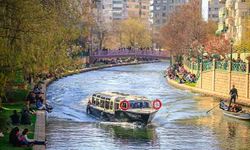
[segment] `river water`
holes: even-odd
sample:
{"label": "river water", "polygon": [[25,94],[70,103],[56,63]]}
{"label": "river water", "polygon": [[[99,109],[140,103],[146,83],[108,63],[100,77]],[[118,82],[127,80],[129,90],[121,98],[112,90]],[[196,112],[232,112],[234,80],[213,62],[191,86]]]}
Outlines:
{"label": "river water", "polygon": [[[46,132],[48,142],[47,149],[52,150],[114,150],[118,149],[131,150],[160,149],[164,150],[173,149],[211,150],[250,149],[250,122],[238,120],[224,116],[221,111],[217,108],[207,114],[206,111],[218,104],[218,100],[208,97],[182,90],[177,89],[167,84],[163,74],[164,69],[170,64],[166,62],[145,64],[108,68],[84,73],[66,77],[54,82],[48,87],[47,94],[47,99],[54,107],[53,112],[48,115],[48,122]],[[120,123],[104,122],[92,118],[86,115],[86,98],[93,93],[103,91],[116,91],[145,96],[152,99],[158,98],[162,100],[163,106],[157,114],[151,124],[144,128],[127,123]]]}

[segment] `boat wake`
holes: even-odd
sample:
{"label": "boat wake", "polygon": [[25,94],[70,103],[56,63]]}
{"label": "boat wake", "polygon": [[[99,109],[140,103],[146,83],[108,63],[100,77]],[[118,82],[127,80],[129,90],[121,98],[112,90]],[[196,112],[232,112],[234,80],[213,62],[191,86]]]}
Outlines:
{"label": "boat wake", "polygon": [[135,123],[123,122],[113,122],[101,121],[100,123],[101,125],[112,126],[117,126],[129,129],[146,128],[145,127],[145,125],[139,123]]}

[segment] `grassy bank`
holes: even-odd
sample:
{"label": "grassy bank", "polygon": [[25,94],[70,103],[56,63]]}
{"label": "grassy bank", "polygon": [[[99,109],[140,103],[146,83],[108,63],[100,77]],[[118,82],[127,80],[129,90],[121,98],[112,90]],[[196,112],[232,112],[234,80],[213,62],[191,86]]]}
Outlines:
{"label": "grassy bank", "polygon": [[[30,150],[33,148],[25,147],[14,147],[10,144],[9,143],[9,133],[14,126],[11,123],[10,117],[13,113],[13,110],[17,110],[19,113],[25,105],[24,101],[27,94],[27,90],[17,90],[19,89],[11,91],[7,95],[7,101],[3,103],[3,108],[0,112],[0,128],[3,132],[4,133],[4,137],[2,138],[0,138],[0,149],[7,150]],[[36,117],[35,115],[31,115],[31,125],[19,125],[17,126],[20,130],[21,133],[25,128],[29,129],[29,133],[28,137],[31,138],[35,137],[34,136],[34,132]],[[21,116],[20,112],[19,114]]]}
{"label": "grassy bank", "polygon": [[178,79],[173,80],[179,84],[184,84],[191,87],[195,87],[196,85],[196,83],[190,82],[180,83],[180,80]]}

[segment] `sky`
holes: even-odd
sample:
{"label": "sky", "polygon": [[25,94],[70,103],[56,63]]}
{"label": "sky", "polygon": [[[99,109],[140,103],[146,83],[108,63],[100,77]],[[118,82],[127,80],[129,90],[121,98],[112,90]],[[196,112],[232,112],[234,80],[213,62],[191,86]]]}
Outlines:
{"label": "sky", "polygon": [[208,0],[202,0],[202,15],[204,20],[207,21],[208,19]]}

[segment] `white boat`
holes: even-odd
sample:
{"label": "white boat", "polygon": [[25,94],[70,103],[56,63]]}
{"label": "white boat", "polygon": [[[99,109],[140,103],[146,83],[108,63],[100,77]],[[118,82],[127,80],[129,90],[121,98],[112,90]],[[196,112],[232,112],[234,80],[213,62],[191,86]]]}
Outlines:
{"label": "white boat", "polygon": [[235,118],[243,120],[250,120],[250,113],[248,113],[244,111],[235,112],[229,111],[228,107],[222,100],[220,103],[220,107],[223,111],[223,114],[226,116]]}
{"label": "white boat", "polygon": [[145,97],[132,95],[116,92],[99,92],[101,93],[96,93],[92,95],[89,99],[86,112],[88,114],[101,119],[108,121],[130,122],[139,122],[145,124],[145,125],[151,122],[155,115],[158,110],[161,106],[162,105],[160,101],[158,100],[151,101]]}

